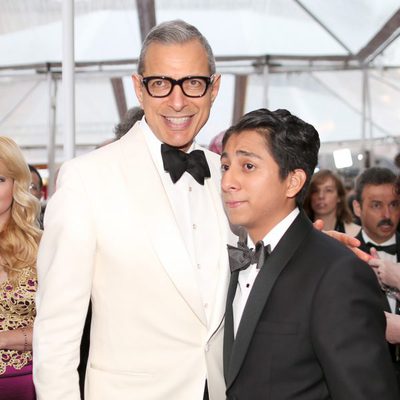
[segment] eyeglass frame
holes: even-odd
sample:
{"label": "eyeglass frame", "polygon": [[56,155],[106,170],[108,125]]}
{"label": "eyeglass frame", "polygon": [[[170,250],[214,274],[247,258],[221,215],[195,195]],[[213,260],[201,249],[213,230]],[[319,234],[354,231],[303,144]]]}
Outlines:
{"label": "eyeglass frame", "polygon": [[[212,74],[211,76],[188,76],[178,79],[177,80],[166,76],[151,76],[145,77],[141,76],[141,82],[146,89],[147,93],[154,98],[164,98],[169,96],[172,92],[175,86],[178,85],[181,89],[182,93],[187,97],[192,98],[199,98],[204,97],[210,85],[214,84],[214,80],[216,75]],[[148,87],[148,82],[153,79],[162,79],[166,80],[171,83],[171,87],[169,92],[165,95],[159,96],[152,95]],[[187,95],[183,88],[183,82],[191,79],[202,79],[206,84],[205,89],[203,94],[194,96],[192,95]]]}

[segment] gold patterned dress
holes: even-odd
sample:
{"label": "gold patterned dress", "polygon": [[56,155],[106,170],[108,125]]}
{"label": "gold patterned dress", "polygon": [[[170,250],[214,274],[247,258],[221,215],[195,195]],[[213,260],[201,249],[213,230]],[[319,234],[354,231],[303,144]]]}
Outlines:
{"label": "gold patterned dress", "polygon": [[[18,283],[14,285],[8,280],[0,284],[0,331],[12,330],[24,327],[32,326],[36,314],[35,301],[35,296],[37,285],[36,275],[33,269],[27,268],[20,273]],[[5,399],[30,400],[35,398],[32,380],[32,351],[5,350],[0,348],[0,397]]]}

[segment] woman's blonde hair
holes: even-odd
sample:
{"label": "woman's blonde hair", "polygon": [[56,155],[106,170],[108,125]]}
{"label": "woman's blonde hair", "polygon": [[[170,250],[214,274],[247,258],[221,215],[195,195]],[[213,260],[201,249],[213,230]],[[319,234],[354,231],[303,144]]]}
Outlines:
{"label": "woman's blonde hair", "polygon": [[8,279],[15,282],[18,278],[19,273],[25,268],[29,267],[35,269],[36,265],[37,252],[41,234],[38,223],[38,217],[40,210],[40,202],[29,192],[29,187],[31,183],[31,175],[28,166],[18,145],[11,139],[0,135],[0,173],[13,180],[13,198],[11,209],[10,217],[0,233],[0,264],[8,275]]}

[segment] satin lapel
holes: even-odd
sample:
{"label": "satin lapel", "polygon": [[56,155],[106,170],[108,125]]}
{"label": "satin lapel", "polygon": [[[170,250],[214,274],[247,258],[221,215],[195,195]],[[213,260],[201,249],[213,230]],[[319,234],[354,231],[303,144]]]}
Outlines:
{"label": "satin lapel", "polygon": [[208,340],[217,331],[223,320],[225,311],[226,298],[230,275],[227,248],[227,243],[231,240],[229,226],[223,207],[220,192],[220,164],[218,159],[217,162],[209,157],[207,151],[205,151],[208,161],[211,173],[211,178],[205,181],[205,185],[210,194],[216,211],[218,227],[220,235],[220,253],[218,263],[218,274],[216,277],[216,284],[215,295],[211,307],[212,313],[210,317],[208,335]]}
{"label": "satin lapel", "polygon": [[149,152],[143,133],[137,123],[126,136],[120,139],[122,155],[121,159],[122,169],[126,179],[128,191],[131,198],[132,210],[135,220],[140,220],[140,226],[132,226],[132,229],[140,229],[148,238],[161,263],[180,294],[200,320],[207,326],[206,318],[194,272],[191,259],[185,245],[179,229],[172,209],[160,177]]}
{"label": "satin lapel", "polygon": [[236,291],[237,287],[238,277],[239,272],[237,271],[231,274],[229,286],[226,303],[225,321],[224,330],[223,358],[224,374],[225,380],[227,380],[230,361],[234,339],[233,311],[232,306]]}
{"label": "satin lapel", "polygon": [[400,236],[397,232],[396,234],[396,252],[397,262],[400,262]]}
{"label": "satin lapel", "polygon": [[245,307],[233,345],[228,374],[227,385],[228,389],[235,379],[245,358],[250,343],[262,312],[266,304],[271,291],[279,275],[308,234],[312,229],[312,225],[308,218],[301,212],[289,228],[269,257],[267,259],[257,277]]}

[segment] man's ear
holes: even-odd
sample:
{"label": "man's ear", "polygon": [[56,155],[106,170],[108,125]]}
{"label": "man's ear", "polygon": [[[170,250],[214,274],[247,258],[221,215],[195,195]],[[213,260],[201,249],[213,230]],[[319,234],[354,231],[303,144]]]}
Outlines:
{"label": "man's ear", "polygon": [[360,218],[361,214],[361,205],[358,200],[353,200],[352,204],[353,206],[353,210],[355,215]]}
{"label": "man's ear", "polygon": [[137,74],[133,74],[132,77],[132,79],[136,96],[142,109],[143,109],[143,87],[140,76]]}
{"label": "man's ear", "polygon": [[221,80],[221,76],[220,74],[216,74],[214,81],[212,85],[211,94],[211,103],[212,105],[214,101],[218,94],[220,86]]}
{"label": "man's ear", "polygon": [[288,178],[287,197],[290,198],[294,198],[300,192],[304,185],[307,177],[305,172],[301,169],[296,169],[289,174]]}

